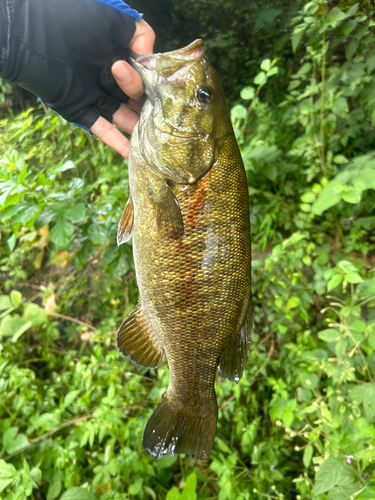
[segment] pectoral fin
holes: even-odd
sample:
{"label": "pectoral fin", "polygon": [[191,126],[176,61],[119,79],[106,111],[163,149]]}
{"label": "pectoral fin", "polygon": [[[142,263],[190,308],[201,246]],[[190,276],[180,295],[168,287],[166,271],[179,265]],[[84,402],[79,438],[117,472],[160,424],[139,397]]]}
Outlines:
{"label": "pectoral fin", "polygon": [[164,351],[157,337],[153,331],[152,327],[140,302],[132,312],[125,320],[120,327],[117,334],[117,345],[120,352],[127,356],[134,362],[148,368],[156,368],[163,362]]}
{"label": "pectoral fin", "polygon": [[178,202],[169,186],[163,182],[164,183],[157,186],[152,186],[150,189],[150,198],[156,211],[156,222],[158,231],[161,237],[176,240],[183,236],[184,232],[183,220]]}
{"label": "pectoral fin", "polygon": [[238,382],[242,376],[247,359],[248,347],[250,340],[250,336],[252,329],[252,307],[251,292],[250,294],[247,309],[242,323],[236,335],[223,351],[220,357],[219,366],[219,371],[220,377],[228,379],[232,381]]}
{"label": "pectoral fin", "polygon": [[131,196],[129,198],[125,206],[124,211],[121,218],[118,226],[117,241],[118,246],[130,240],[132,236],[133,231],[134,215],[134,209]]}

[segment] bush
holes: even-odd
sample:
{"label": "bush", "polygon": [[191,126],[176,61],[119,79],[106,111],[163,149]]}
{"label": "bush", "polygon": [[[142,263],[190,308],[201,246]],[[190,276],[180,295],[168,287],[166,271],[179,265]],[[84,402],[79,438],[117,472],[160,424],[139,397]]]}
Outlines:
{"label": "bush", "polygon": [[[0,158],[1,257],[0,338],[0,500],[32,499],[63,500],[187,499],[252,500],[270,499],[367,500],[375,498],[374,452],[375,440],[375,216],[375,161],[374,157],[375,89],[374,8],[366,1],[352,5],[314,0],[292,12],[280,2],[274,5],[276,23],[283,21],[283,34],[264,20],[260,37],[271,42],[271,48],[260,42],[245,85],[239,75],[232,94],[231,115],[247,173],[251,211],[253,256],[254,330],[245,374],[238,384],[218,379],[216,386],[219,405],[218,431],[213,451],[208,458],[166,456],[156,462],[141,449],[144,426],[168,384],[169,373],[165,364],[156,371],[140,368],[120,356],[115,347],[115,330],[135,305],[138,297],[130,244],[116,246],[116,227],[128,194],[126,162],[92,138],[41,107],[13,115],[9,105],[2,107]],[[215,55],[232,75],[239,60],[218,51]],[[263,23],[264,9],[253,13],[252,22]],[[8,87],[2,85],[0,105],[10,93]],[[204,9],[202,23],[210,17]],[[184,1],[175,9],[186,10]]]}

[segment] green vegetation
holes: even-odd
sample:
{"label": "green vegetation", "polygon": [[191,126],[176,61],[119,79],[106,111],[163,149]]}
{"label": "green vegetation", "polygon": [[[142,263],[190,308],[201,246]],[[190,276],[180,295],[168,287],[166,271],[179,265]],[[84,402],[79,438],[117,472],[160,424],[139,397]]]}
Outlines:
{"label": "green vegetation", "polygon": [[[116,227],[128,194],[126,162],[99,142],[35,103],[33,110],[19,111],[22,98],[10,85],[0,81],[0,195],[1,241],[0,264],[0,500],[118,500],[133,499],[306,500],[373,500],[375,496],[375,168],[375,10],[371,1],[333,3],[323,0],[291,4],[277,0],[269,8],[256,1],[249,14],[233,0],[180,2],[174,11],[174,22],[201,14],[200,32],[207,35],[207,49],[226,76],[225,85],[236,75],[230,95],[231,115],[248,176],[253,248],[254,333],[245,375],[237,385],[218,379],[219,422],[214,449],[207,459],[179,456],[155,460],[142,451],[141,440],[146,423],[168,383],[169,372],[165,364],[156,371],[140,368],[123,358],[115,348],[115,330],[137,302],[137,291],[130,244],[116,247]],[[231,14],[216,32],[209,19],[218,4]],[[252,40],[259,40],[252,57],[245,34],[253,27]],[[241,72],[235,73],[242,56],[233,50],[237,46],[246,46]],[[173,43],[191,41],[188,31]]]}

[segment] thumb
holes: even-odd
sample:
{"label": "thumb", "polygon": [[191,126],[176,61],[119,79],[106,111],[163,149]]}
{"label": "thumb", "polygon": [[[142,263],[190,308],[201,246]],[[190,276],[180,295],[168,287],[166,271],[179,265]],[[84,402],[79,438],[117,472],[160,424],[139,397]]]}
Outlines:
{"label": "thumb", "polygon": [[154,31],[148,23],[147,23],[142,19],[136,22],[136,30],[134,35],[128,47],[133,52],[137,54],[149,54],[153,53],[153,48],[155,40],[155,35]]}

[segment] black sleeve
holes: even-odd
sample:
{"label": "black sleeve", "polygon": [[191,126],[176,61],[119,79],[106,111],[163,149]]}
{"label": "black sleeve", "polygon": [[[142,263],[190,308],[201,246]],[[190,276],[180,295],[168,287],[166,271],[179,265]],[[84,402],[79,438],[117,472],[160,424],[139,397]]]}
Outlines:
{"label": "black sleeve", "polygon": [[90,128],[100,115],[111,121],[113,113],[128,99],[118,86],[111,73],[111,66],[116,60],[128,58],[127,48],[135,32],[135,21],[142,17],[120,0],[0,0],[0,77],[16,83],[38,96],[49,106],[68,120]]}

